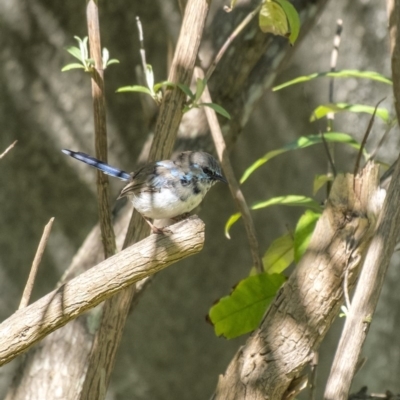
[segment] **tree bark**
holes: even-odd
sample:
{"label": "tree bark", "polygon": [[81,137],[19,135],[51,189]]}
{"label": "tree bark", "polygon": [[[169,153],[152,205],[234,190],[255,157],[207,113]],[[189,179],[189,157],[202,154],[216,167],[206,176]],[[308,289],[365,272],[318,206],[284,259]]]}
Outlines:
{"label": "tree bark", "polygon": [[325,210],[317,224],[308,248],[298,265],[274,300],[258,328],[234,357],[225,374],[220,377],[213,400],[259,400],[263,399],[276,400],[285,399],[293,389],[291,383],[299,378],[302,370],[312,358],[337,314],[343,302],[344,286],[348,282],[346,290],[350,290],[355,284],[360,266],[372,238],[384,198],[384,191],[380,190],[378,177],[379,167],[370,162],[355,178],[350,174],[338,175],[334,182]]}

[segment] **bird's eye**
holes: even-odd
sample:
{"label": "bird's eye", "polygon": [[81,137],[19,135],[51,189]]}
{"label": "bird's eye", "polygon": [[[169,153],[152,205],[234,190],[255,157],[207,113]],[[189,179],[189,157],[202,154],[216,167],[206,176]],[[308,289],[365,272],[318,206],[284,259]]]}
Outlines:
{"label": "bird's eye", "polygon": [[210,176],[214,175],[213,171],[209,168],[208,167],[204,167],[203,170],[203,171],[206,175]]}

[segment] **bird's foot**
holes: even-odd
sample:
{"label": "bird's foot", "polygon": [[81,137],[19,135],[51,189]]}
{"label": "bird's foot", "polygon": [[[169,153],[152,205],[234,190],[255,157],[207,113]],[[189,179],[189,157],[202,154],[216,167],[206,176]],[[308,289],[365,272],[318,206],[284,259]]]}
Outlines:
{"label": "bird's foot", "polygon": [[168,227],[164,227],[160,228],[156,227],[148,218],[144,217],[145,221],[147,222],[151,229],[152,233],[157,234],[171,234],[172,232]]}

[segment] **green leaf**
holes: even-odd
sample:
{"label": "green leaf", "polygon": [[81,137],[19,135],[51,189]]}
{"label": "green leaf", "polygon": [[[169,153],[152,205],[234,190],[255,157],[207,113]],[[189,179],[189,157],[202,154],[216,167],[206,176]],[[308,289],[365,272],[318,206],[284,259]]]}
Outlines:
{"label": "green leaf", "polygon": [[270,0],[266,0],[262,5],[259,15],[259,25],[262,32],[266,33],[270,33],[286,37],[290,34],[288,25],[288,21],[285,13],[282,7],[278,4]]}
{"label": "green leaf", "polygon": [[281,196],[269,199],[269,200],[257,203],[251,206],[251,210],[255,210],[268,207],[272,205],[300,206],[309,208],[317,211],[321,211],[322,209],[319,203],[309,197],[298,195],[289,195],[285,196]]}
{"label": "green leaf", "polygon": [[213,323],[216,335],[225,337],[231,339],[252,331],[257,328],[267,308],[286,279],[283,275],[276,274],[272,275],[264,273],[249,277],[243,280],[238,284],[230,295],[222,298],[210,309],[209,316],[210,321]]}
{"label": "green leaf", "polygon": [[[250,166],[244,173],[240,180],[241,184],[245,182],[252,173],[262,165],[278,155],[290,151],[308,147],[323,142],[322,135],[318,133],[318,135],[301,136],[301,137],[279,149],[268,152],[263,157],[259,159]],[[328,132],[323,134],[327,142],[333,142],[344,143],[349,145],[357,149],[360,149],[360,144],[349,135],[344,133],[332,132]]]}
{"label": "green leaf", "polygon": [[197,102],[200,98],[203,93],[207,83],[206,80],[207,79],[203,79],[197,78],[196,83],[196,90],[194,102]]}
{"label": "green leaf", "polygon": [[297,38],[299,34],[300,28],[300,19],[298,14],[296,10],[292,4],[289,1],[285,0],[274,0],[281,6],[285,13],[289,24],[290,31],[289,42],[293,45]]}
{"label": "green leaf", "polygon": [[180,83],[175,84],[194,102],[195,96],[192,92],[188,86]]}
{"label": "green leaf", "polygon": [[318,212],[318,213],[310,210],[307,210],[300,218],[297,224],[294,235],[294,258],[297,263],[300,260],[307,248],[311,239],[312,234],[314,231],[317,222],[322,213]]}
{"label": "green leaf", "polygon": [[392,81],[388,78],[374,71],[345,70],[333,72],[330,71],[328,72],[314,73],[306,76],[302,76],[274,87],[272,90],[277,91],[292,85],[297,84],[302,82],[306,82],[316,78],[324,77],[347,78],[351,77],[356,78],[368,79],[392,85]]}
{"label": "green leaf", "polygon": [[241,213],[240,212],[232,215],[231,216],[228,220],[225,226],[225,236],[229,239],[231,238],[229,232],[230,229],[233,224],[238,221],[241,217]]}
{"label": "green leaf", "polygon": [[140,92],[145,93],[151,96],[152,96],[152,93],[149,88],[142,86],[138,85],[135,85],[131,86],[127,86],[119,88],[116,92]]}
{"label": "green leaf", "polygon": [[[308,197],[304,196],[292,195],[283,196],[272,198],[266,201],[257,203],[251,206],[251,210],[255,210],[268,207],[272,205],[300,206],[312,209],[318,211],[322,210],[321,206],[314,200]],[[229,218],[225,226],[225,236],[230,239],[229,231],[233,224],[237,222],[241,217],[241,213],[236,213]]]}
{"label": "green leaf", "polygon": [[72,64],[68,64],[61,69],[62,72],[68,71],[74,69],[79,69],[77,68],[85,69],[85,68],[82,64],[76,63],[70,63]]}
{"label": "green leaf", "polygon": [[201,103],[197,105],[200,106],[205,106],[211,108],[216,112],[228,119],[231,119],[231,117],[229,113],[221,106],[215,103]]}
{"label": "green leaf", "polygon": [[171,88],[175,88],[177,85],[171,82],[167,81],[161,81],[163,82],[156,83],[154,86],[154,91],[157,92],[164,86],[170,87]]}
{"label": "green leaf", "polygon": [[[310,118],[311,122],[324,117],[329,113],[335,113],[342,112],[346,111],[356,113],[367,113],[373,115],[375,107],[359,104],[337,103],[329,103],[321,105],[314,110]],[[376,108],[376,115],[381,118],[387,125],[390,121],[389,111],[384,108]]]}
{"label": "green leaf", "polygon": [[107,63],[106,67],[107,66],[108,66],[112,64],[119,64],[120,62],[119,60],[115,59],[110,59]]}
{"label": "green leaf", "polygon": [[315,195],[323,185],[330,181],[333,181],[333,176],[329,176],[325,174],[321,175],[316,175],[314,179],[313,186],[313,195]]}
{"label": "green leaf", "polygon": [[294,260],[294,248],[292,235],[288,233],[274,240],[269,247],[264,255],[263,259],[262,259],[265,272],[269,274],[280,273],[286,269]]}
{"label": "green leaf", "polygon": [[69,52],[69,53],[80,61],[83,62],[80,49],[74,46],[70,46],[65,48],[65,50]]}
{"label": "green leaf", "polygon": [[148,65],[147,63],[145,72],[146,82],[151,93],[151,94],[155,94],[153,93],[154,81],[154,75],[152,67],[149,63]]}

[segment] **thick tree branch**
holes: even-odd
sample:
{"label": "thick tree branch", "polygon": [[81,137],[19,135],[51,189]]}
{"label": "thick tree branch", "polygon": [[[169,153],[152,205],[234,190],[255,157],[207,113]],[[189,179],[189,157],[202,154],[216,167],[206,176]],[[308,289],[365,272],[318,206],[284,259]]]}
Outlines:
{"label": "thick tree branch", "polygon": [[[327,384],[324,397],[328,400],[347,400],[353,378],[357,370],[357,365],[360,355],[379,297],[400,230],[400,209],[397,202],[400,197],[400,163],[397,161],[380,217],[377,226],[376,232],[367,252],[365,261],[340,340]],[[399,118],[400,115],[400,32],[399,28],[400,0],[389,0],[388,5],[392,58],[392,70],[396,111]]]}
{"label": "thick tree branch", "polygon": [[248,340],[245,346],[239,350],[224,375],[220,377],[214,399],[223,400],[283,399],[293,380],[299,377],[299,373],[310,360],[335,318],[343,300],[343,285],[344,275],[348,272],[348,281],[351,288],[355,283],[361,261],[365,255],[375,229],[375,225],[383,200],[378,180],[379,166],[370,163],[356,176],[353,190],[353,175],[340,175],[335,179],[326,208],[317,224],[308,248],[297,267],[276,297],[263,319],[260,326]]}
{"label": "thick tree branch", "polygon": [[73,319],[136,282],[163,269],[180,260],[201,251],[204,241],[204,223],[195,216],[171,226],[172,235],[152,235],[138,243],[109,258],[53,291],[29,306],[19,310],[0,325],[0,365],[7,363],[47,335]]}

